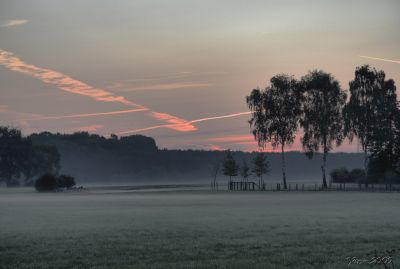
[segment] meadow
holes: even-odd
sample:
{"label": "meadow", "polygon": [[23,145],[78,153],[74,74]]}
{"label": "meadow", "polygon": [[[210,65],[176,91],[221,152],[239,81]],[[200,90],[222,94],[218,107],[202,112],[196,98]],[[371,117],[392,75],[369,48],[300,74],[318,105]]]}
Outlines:
{"label": "meadow", "polygon": [[[49,193],[38,193],[30,189],[0,189],[0,268],[189,268],[348,268],[385,268],[380,264],[367,264],[363,259],[371,259],[375,254],[384,255],[385,251],[394,250],[392,269],[400,265],[400,193],[326,192],[210,192],[206,188],[173,186],[173,188],[94,188],[79,192]],[[348,257],[356,257],[360,263],[348,265]]]}

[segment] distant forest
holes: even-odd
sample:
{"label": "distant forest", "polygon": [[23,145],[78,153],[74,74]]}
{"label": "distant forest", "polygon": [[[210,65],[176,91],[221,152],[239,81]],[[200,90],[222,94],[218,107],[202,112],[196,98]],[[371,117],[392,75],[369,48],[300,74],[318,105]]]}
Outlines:
{"label": "distant forest", "polygon": [[[60,154],[60,172],[74,176],[79,184],[95,183],[110,184],[184,183],[209,183],[212,178],[212,170],[217,162],[222,162],[225,157],[226,153],[222,151],[188,150],[175,150],[159,149],[154,139],[149,137],[138,135],[123,137],[112,136],[108,138],[85,132],[80,132],[72,134],[54,134],[47,132],[33,134],[29,136],[33,144],[37,146],[55,146]],[[287,173],[289,182],[298,180],[314,182],[320,181],[320,162],[307,159],[303,152],[287,152]],[[330,171],[341,166],[350,169],[363,167],[363,155],[358,153],[334,153],[329,156]],[[277,153],[266,153],[272,171],[265,177],[265,183],[281,181],[281,155]],[[233,152],[233,156],[240,164],[244,158],[250,163],[256,153],[240,152]],[[222,183],[226,183],[228,179],[220,171],[217,180]],[[317,159],[321,158],[321,154],[315,154]]]}

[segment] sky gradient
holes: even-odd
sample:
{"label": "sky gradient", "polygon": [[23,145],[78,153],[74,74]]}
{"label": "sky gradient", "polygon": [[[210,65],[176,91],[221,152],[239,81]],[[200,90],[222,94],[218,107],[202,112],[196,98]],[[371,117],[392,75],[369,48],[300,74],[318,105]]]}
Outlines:
{"label": "sky gradient", "polygon": [[[347,89],[356,66],[368,64],[385,71],[388,77],[400,82],[399,24],[400,1],[370,1],[366,0],[352,1],[227,1],[150,0],[136,1],[121,0],[113,1],[1,0],[0,6],[0,124],[18,127],[26,133],[45,131],[69,133],[82,130],[108,136],[112,133],[125,135],[141,133],[155,138],[160,148],[174,148],[255,150],[257,146],[250,134],[248,120],[250,116],[244,99],[253,88],[266,86],[271,76],[284,72],[299,78],[310,70],[318,68],[331,73],[339,80],[343,89]],[[338,151],[357,151],[357,145],[345,143]],[[301,150],[298,136],[296,142],[289,150]]]}

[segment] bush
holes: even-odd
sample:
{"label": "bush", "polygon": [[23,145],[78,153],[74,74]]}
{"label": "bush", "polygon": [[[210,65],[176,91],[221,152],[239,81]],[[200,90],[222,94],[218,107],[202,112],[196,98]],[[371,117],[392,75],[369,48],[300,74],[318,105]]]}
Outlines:
{"label": "bush", "polygon": [[35,181],[35,182],[34,186],[37,191],[41,192],[52,191],[56,190],[58,186],[57,183],[57,178],[55,175],[51,174],[45,174],[41,176]]}
{"label": "bush", "polygon": [[339,168],[331,171],[330,174],[332,182],[337,183],[345,183],[350,182],[349,179],[349,171],[345,168]]}
{"label": "bush", "polygon": [[63,188],[67,188],[67,189],[72,187],[76,185],[74,177],[67,175],[60,175],[58,178],[58,187]]}
{"label": "bush", "polygon": [[57,190],[59,188],[70,188],[76,185],[75,180],[72,176],[64,175],[57,176],[52,174],[44,174],[36,180],[34,186],[36,190],[40,192],[53,191]]}
{"label": "bush", "polygon": [[350,172],[349,177],[350,182],[354,182],[360,184],[366,183],[366,175],[364,170],[362,169],[357,168],[355,169],[354,169]]}

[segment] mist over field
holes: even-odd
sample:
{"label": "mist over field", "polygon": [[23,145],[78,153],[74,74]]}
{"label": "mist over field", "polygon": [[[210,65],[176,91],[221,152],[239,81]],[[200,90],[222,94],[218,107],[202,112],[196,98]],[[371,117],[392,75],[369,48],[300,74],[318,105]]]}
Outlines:
{"label": "mist over field", "polygon": [[[182,188],[167,190],[155,189],[148,190],[127,190],[93,189],[79,193],[50,193],[40,194],[28,189],[0,190],[0,268],[178,268],[295,268],[302,269],[333,268],[338,269],[347,268],[348,258],[370,259],[376,254],[385,255],[385,251],[396,249],[393,261],[396,266],[399,262],[399,251],[400,235],[398,227],[400,220],[400,196],[396,193],[313,192],[299,193],[264,192],[248,193],[211,192],[207,190]],[[348,268],[370,268],[353,264]],[[376,264],[372,268],[383,268]]]}
{"label": "mist over field", "polygon": [[[90,135],[86,133],[78,133],[70,135],[61,135],[44,133],[31,135],[34,144],[41,145],[53,145],[58,148],[61,158],[61,173],[73,175],[77,178],[79,184],[127,185],[134,184],[175,184],[179,183],[204,184],[209,184],[212,179],[212,169],[215,164],[224,160],[226,152],[222,151],[178,150],[158,149],[156,141],[152,138],[139,135],[135,135],[118,139],[108,139],[95,135]],[[312,160],[308,159],[303,152],[289,152],[286,154],[288,182],[319,183],[321,179],[320,167],[322,163],[322,155],[317,153]],[[363,167],[363,155],[359,153],[331,153],[328,158],[328,171],[334,168],[343,167],[350,169]],[[281,153],[266,153],[271,171],[264,177],[267,183],[280,183],[281,177]],[[234,157],[240,165],[244,159],[250,164],[257,153],[235,152]],[[220,170],[217,181],[224,184],[229,180]]]}

